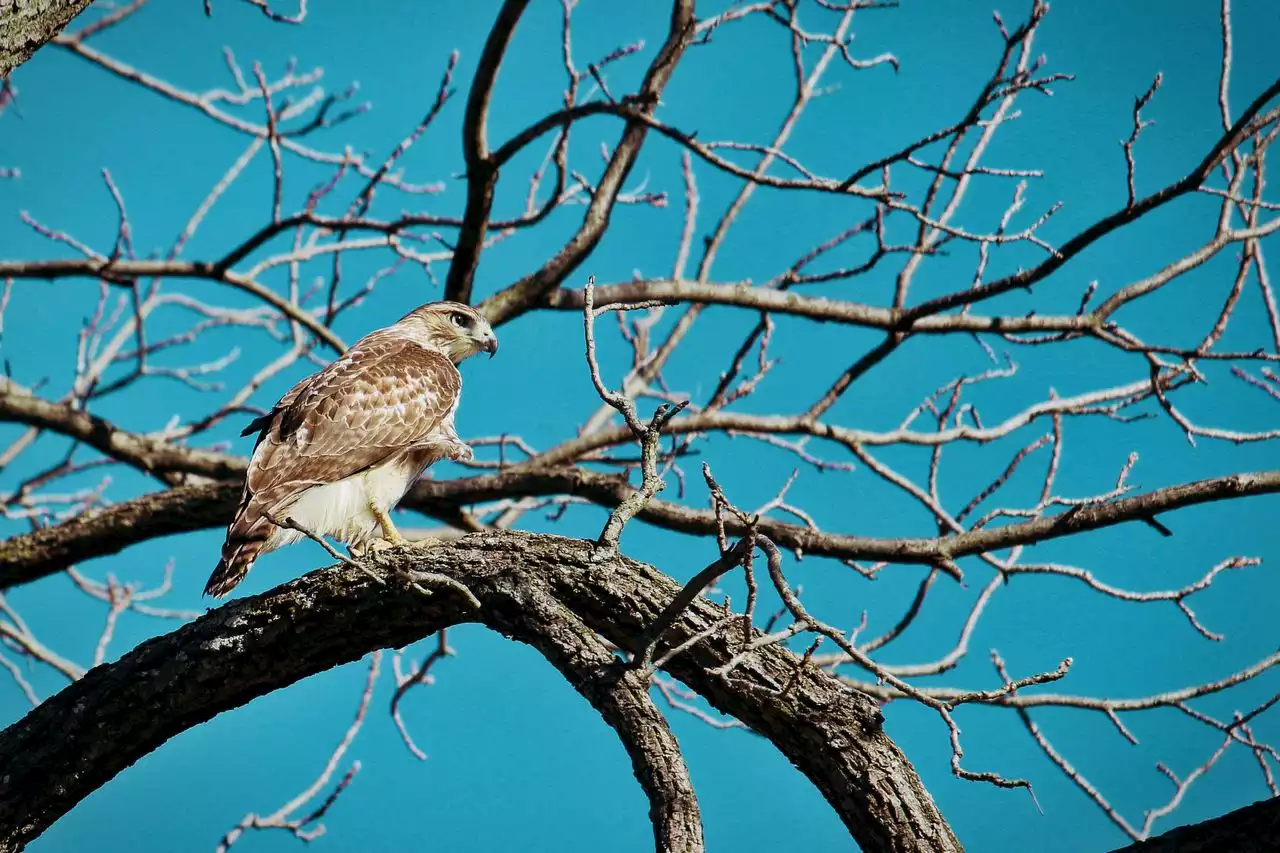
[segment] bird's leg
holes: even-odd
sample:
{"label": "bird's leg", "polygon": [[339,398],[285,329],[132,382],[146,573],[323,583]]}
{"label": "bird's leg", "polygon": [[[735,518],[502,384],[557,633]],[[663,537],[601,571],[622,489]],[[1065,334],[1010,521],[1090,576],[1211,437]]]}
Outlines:
{"label": "bird's leg", "polygon": [[[399,577],[408,587],[421,594],[429,597],[433,593],[426,586],[442,587],[462,595],[472,607],[479,609],[480,603],[474,594],[461,582],[440,573],[416,570],[400,564],[396,572]],[[371,514],[382,529],[384,542],[390,547],[431,548],[441,544],[441,540],[431,537],[413,541],[406,540],[396,528],[387,511],[376,504],[373,500],[368,500],[368,507]],[[457,445],[466,450],[469,459],[470,447],[457,440]],[[383,550],[370,543],[369,550]]]}
{"label": "bird's leg", "polygon": [[425,549],[434,547],[442,542],[438,538],[428,537],[417,540],[409,540],[404,537],[393,524],[388,512],[370,502],[369,507],[370,511],[382,529],[383,537],[381,541],[376,540],[370,543],[367,550],[374,551],[390,548],[408,547]]}
{"label": "bird's leg", "polygon": [[406,541],[395,527],[387,511],[370,501],[368,505],[370,512],[378,523],[382,530],[384,539],[393,546],[401,545]]}

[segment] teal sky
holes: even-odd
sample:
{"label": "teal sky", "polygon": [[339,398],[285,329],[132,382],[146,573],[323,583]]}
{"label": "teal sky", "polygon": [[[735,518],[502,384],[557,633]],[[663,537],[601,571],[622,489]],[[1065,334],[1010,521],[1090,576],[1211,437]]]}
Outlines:
{"label": "teal sky", "polygon": [[[651,850],[645,800],[611,731],[535,652],[469,626],[449,634],[458,655],[435,668],[436,684],[409,695],[402,712],[429,761],[408,754],[385,711],[393,688],[387,658],[367,724],[347,754],[363,768],[331,813],[317,850]],[[1262,566],[1226,574],[1189,602],[1222,643],[1197,635],[1173,605],[1113,602],[1064,579],[1020,577],[997,591],[958,668],[924,684],[996,687],[988,652],[997,648],[1017,677],[1076,662],[1055,693],[1136,697],[1221,677],[1276,651],[1277,496],[1180,511],[1163,518],[1175,537],[1129,526],[1035,547],[1033,559],[1085,566],[1113,585],[1142,590],[1182,587],[1228,556],[1263,557]],[[1126,200],[1120,140],[1131,132],[1133,98],[1165,73],[1137,151],[1140,194],[1185,176],[1218,137],[1219,14],[1216,3],[1080,0],[1055,4],[1035,41],[1050,70],[1076,74],[1049,97],[1025,93],[983,163],[1046,172],[1030,184],[1017,228],[1064,201],[1041,235],[1057,245]],[[310,140],[329,151],[349,145],[380,160],[427,112],[450,51],[459,49],[458,96],[401,162],[408,180],[444,184],[435,197],[380,192],[373,212],[462,212],[460,126],[464,96],[497,2],[314,3],[302,27],[272,24],[246,2],[215,0],[212,20],[196,0],[156,2],[93,44],[128,63],[195,92],[232,85],[220,48],[276,77],[290,56],[336,92],[357,80],[370,113]],[[50,47],[14,74],[19,110],[0,117],[0,167],[20,167],[22,178],[0,182],[0,257],[44,259],[68,254],[22,225],[19,210],[107,252],[115,237],[115,207],[99,176],[108,167],[127,203],[139,255],[163,251],[249,139]],[[125,848],[148,853],[209,849],[247,812],[271,813],[312,781],[351,720],[367,670],[367,660],[302,682],[177,737],[86,800],[29,848],[37,853]],[[1000,55],[990,2],[905,0],[900,8],[859,12],[852,52],[861,59],[892,51],[902,66],[853,71],[835,62],[825,82],[838,87],[808,108],[787,150],[820,175],[841,175],[963,115]],[[887,709],[888,729],[913,762],[968,850],[1107,851],[1126,839],[1041,753],[1009,710],[970,708],[959,711],[968,768],[1031,778],[1044,814],[1024,794],[952,778],[945,730],[932,712],[898,702]],[[809,783],[762,739],[672,713],[702,805],[709,850],[854,850],[840,822]],[[500,329],[500,356],[467,364],[459,430],[464,437],[511,432],[542,449],[568,438],[598,404],[583,362],[579,316],[534,313]],[[658,115],[701,139],[768,140],[789,106],[793,81],[786,31],[762,19],[727,27],[683,60]],[[1034,716],[1054,744],[1134,824],[1171,794],[1157,760],[1184,776],[1218,748],[1219,736],[1170,709],[1126,717],[1140,745],[1128,745],[1102,715],[1047,708]],[[1141,455],[1130,481],[1145,488],[1278,465],[1275,444],[1188,443],[1167,417],[1130,423],[1069,419],[1058,494],[1077,496],[1107,492],[1131,451]],[[1205,197],[1183,200],[1100,242],[1030,293],[1011,294],[988,307],[994,313],[1071,313],[1093,279],[1103,296],[1163,266],[1211,236],[1217,205]],[[760,190],[739,218],[713,269],[712,281],[765,280],[871,212],[856,199]],[[681,228],[680,149],[651,138],[627,185],[669,194],[670,205],[621,207],[606,240],[567,285],[669,275]],[[74,364],[76,332],[94,304],[94,281],[16,282],[0,346],[17,382],[62,395]],[[915,340],[859,381],[827,417],[848,427],[890,428],[940,384],[989,365],[970,339]],[[1131,382],[1147,375],[1142,359],[1083,344],[1010,350],[1018,375],[974,389],[972,400],[992,423],[1043,399]],[[771,351],[783,361],[741,410],[795,414],[805,408],[879,333],[780,318]],[[560,3],[535,0],[518,30],[494,94],[489,140],[499,142],[561,104]],[[802,469],[789,497],[828,531],[883,536],[936,534],[925,512],[860,466],[851,474]],[[871,584],[834,561],[808,559],[787,569],[819,616],[850,629],[866,609],[870,634],[890,627],[913,595],[923,569],[892,566]],[[646,47],[609,71],[612,92],[630,91],[666,32],[668,2],[581,0],[572,44],[579,67],[640,38]],[[1230,288],[1237,256],[1229,250],[1120,318],[1143,338],[1181,345],[1205,334]],[[196,608],[223,532],[209,531],[150,543],[80,567],[90,575],[157,582],[170,558],[177,568],[169,606]],[[706,505],[696,465],[707,460],[733,499],[750,508],[770,499],[796,465],[795,456],[753,441],[715,436],[689,464],[689,504]],[[91,661],[103,610],[54,576],[8,596],[43,641],[74,660]],[[212,211],[184,257],[214,260],[257,230],[271,211],[270,159],[262,153]],[[880,657],[886,664],[930,661],[949,651],[990,570],[973,561],[967,585],[938,584],[919,623]],[[672,387],[703,401],[756,315],[727,308],[708,311],[666,375]],[[1234,113],[1274,80],[1280,19],[1273,0],[1235,2]],[[1196,421],[1239,429],[1274,428],[1280,408],[1217,365],[1180,403]],[[1189,791],[1169,827],[1222,813],[1267,795],[1253,755],[1235,748]],[[580,221],[580,205],[484,253],[476,293],[487,296],[543,262]],[[208,408],[213,397],[159,379],[103,401],[96,411],[135,431],[150,431]],[[1048,425],[1039,422],[999,443],[948,449],[939,486],[950,509],[959,509]],[[348,342],[442,293],[422,270],[407,264],[336,327]],[[625,550],[683,580],[711,560],[713,542],[634,526],[623,537]],[[266,337],[221,330],[168,357],[173,366],[241,351],[223,378],[234,389],[276,353]],[[975,251],[960,246],[923,266],[910,298],[918,302],[970,281]],[[237,594],[260,591],[327,562],[310,543],[264,558]],[[980,180],[955,220],[969,230],[991,230],[1012,197],[1011,181]],[[618,122],[597,117],[575,131],[570,163],[594,180]],[[1243,351],[1269,343],[1260,297],[1251,283],[1222,346]],[[699,234],[710,233],[738,184],[698,162]],[[888,304],[898,264],[890,261],[871,275],[823,286],[820,295]],[[504,172],[496,215],[517,215],[543,147],[535,145]],[[1275,672],[1195,706],[1223,718],[1280,692]],[[531,512],[524,526],[594,537],[606,514],[588,506],[554,524]],[[60,457],[67,445],[47,437],[3,475],[3,489]],[[284,207],[298,207],[327,170],[289,160]],[[997,503],[1034,502],[1047,456],[1035,457]],[[108,659],[170,625],[126,615]],[[250,305],[241,295],[198,280],[168,285],[214,305]],[[926,475],[928,450],[888,448],[877,457],[916,479]],[[605,318],[601,356],[607,377],[621,377],[628,355]],[[1038,261],[1039,254],[1017,246],[993,254],[988,279]],[[383,252],[344,261],[349,288],[390,261]],[[108,495],[119,501],[155,487],[142,477],[115,471]],[[295,850],[284,833],[256,833],[236,850]],[[254,402],[267,406],[308,369],[300,366],[261,390]],[[0,681],[0,720],[25,713],[20,691]],[[206,437],[248,454],[234,418]],[[871,247],[853,240],[830,263],[856,263]],[[1259,740],[1280,740],[1276,712],[1254,725]],[[1011,26],[1031,7],[1021,1],[998,7]],[[45,696],[61,683],[38,669],[31,680]],[[337,213],[361,184],[348,181],[328,212]],[[175,309],[157,322],[176,331],[190,318]],[[920,178],[899,170],[894,185],[918,192]],[[329,269],[320,262],[304,268],[304,283]],[[284,293],[283,269],[264,280]],[[704,18],[726,4],[699,3]],[[815,29],[833,16],[808,14]]]}

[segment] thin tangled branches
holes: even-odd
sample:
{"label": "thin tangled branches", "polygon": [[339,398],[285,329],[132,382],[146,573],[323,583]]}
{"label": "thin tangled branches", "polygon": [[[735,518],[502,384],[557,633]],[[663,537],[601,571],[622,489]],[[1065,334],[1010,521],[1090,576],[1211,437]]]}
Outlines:
{"label": "thin tangled branches", "polygon": [[[1166,184],[1153,187],[1142,157],[1167,142],[1156,122],[1180,83],[1157,72],[1127,106],[1116,161],[1088,179],[1117,198],[1113,213],[1087,221],[1041,191],[1043,173],[996,144],[1027,103],[1072,82],[1036,51],[1050,8],[1037,0],[1015,19],[995,16],[991,43],[972,48],[988,71],[969,99],[901,147],[816,162],[800,154],[803,119],[843,84],[886,85],[906,52],[853,38],[868,15],[893,15],[892,3],[795,0],[736,3],[715,14],[676,0],[658,43],[621,33],[609,51],[583,58],[573,37],[576,1],[562,1],[555,46],[564,75],[557,107],[499,140],[488,117],[503,106],[496,81],[530,3],[504,2],[469,81],[455,81],[460,53],[444,56],[414,124],[375,158],[334,139],[368,110],[354,85],[330,91],[319,68],[244,63],[226,49],[226,80],[181,86],[101,47],[99,34],[142,13],[142,1],[108,11],[58,37],[53,46],[238,140],[164,247],[138,246],[140,193],[105,162],[95,192],[113,214],[101,241],[65,228],[55,206],[19,213],[19,224],[48,245],[46,256],[0,258],[0,330],[36,280],[78,295],[83,322],[66,344],[71,372],[55,376],[11,352],[0,385],[0,419],[17,427],[0,450],[0,511],[11,525],[11,548],[85,534],[94,517],[131,510],[133,473],[182,495],[242,475],[244,461],[216,439],[235,419],[262,412],[279,382],[346,349],[338,328],[368,325],[390,282],[414,280],[481,307],[495,324],[581,313],[591,400],[533,442],[518,423],[488,424],[462,477],[424,481],[406,503],[450,536],[553,522],[594,536],[601,556],[617,554],[625,528],[639,524],[715,540],[679,594],[651,620],[627,664],[674,708],[718,728],[732,728],[662,670],[702,642],[731,649],[716,678],[739,679],[765,647],[795,650],[796,671],[770,688],[789,696],[811,671],[827,671],[883,705],[919,703],[943,721],[955,776],[1029,791],[1033,782],[967,767],[953,710],[967,704],[1017,716],[1031,742],[1125,835],[1144,840],[1228,750],[1248,750],[1269,793],[1279,755],[1251,726],[1276,700],[1221,720],[1198,701],[1275,675],[1276,654],[1187,687],[1133,698],[1070,694],[1070,662],[1040,661],[1041,673],[1014,679],[993,649],[994,686],[967,686],[956,676],[1009,585],[1065,583],[1119,606],[1171,611],[1195,641],[1231,642],[1233,626],[1197,614],[1228,572],[1252,584],[1264,555],[1239,553],[1229,539],[1187,579],[1123,584],[1106,560],[1056,556],[1049,541],[1112,525],[1135,540],[1185,536],[1174,509],[1280,490],[1277,471],[1243,472],[1179,484],[1135,422],[1175,430],[1192,446],[1271,445],[1280,389],[1280,315],[1265,256],[1280,222],[1266,167],[1280,127],[1280,79],[1241,99],[1232,90],[1232,8],[1223,0],[1215,137]],[[1221,736],[1221,746],[1182,776],[1160,765],[1175,791],[1137,822],[1121,814],[1032,718],[1044,706],[1102,715],[1131,743],[1142,712],[1168,708]],[[687,53],[734,50],[752,18],[768,30],[789,67],[788,96],[759,110],[774,125],[738,139],[678,123],[665,86]],[[111,550],[91,548],[57,567],[105,613],[85,663],[109,661],[122,620],[195,616],[155,601],[173,589],[173,561],[154,588],[77,564]],[[1091,249],[1188,197],[1208,212],[1196,243],[1157,257],[1126,281],[1099,279],[1085,267]],[[749,213],[782,196],[833,205],[832,226],[801,245],[748,253],[749,279],[724,260]],[[41,702],[32,668],[74,682],[86,668],[39,639],[9,600],[0,599],[0,663],[27,702]],[[858,583],[901,574],[914,590],[897,610],[851,603],[803,596],[786,552]],[[305,816],[363,721],[379,663],[375,656],[356,722],[309,794],[267,817],[249,815],[222,840],[224,850],[250,828],[281,828],[307,841],[354,771]],[[537,269],[483,293],[486,250],[499,242],[540,239],[552,217],[572,225]],[[672,216],[673,242],[619,270],[592,255],[616,220],[647,224]],[[409,751],[422,760],[404,697],[453,652],[442,631],[421,664],[395,657],[390,717]],[[912,347],[936,347],[944,374],[904,371],[896,382],[911,401],[867,399],[868,373],[894,369]],[[210,215],[246,189],[257,194],[236,241],[196,252]],[[681,613],[723,584],[746,594],[697,636],[669,636]],[[462,163],[421,165],[404,156],[420,140],[451,133],[450,121],[462,127]],[[129,410],[135,395],[173,386],[207,401],[162,412]],[[880,500],[915,511],[910,536],[868,530]],[[309,5],[247,0],[265,23],[306,24]],[[1161,321],[1160,299],[1190,291],[1187,335]],[[582,384],[580,350],[547,333],[566,380]],[[929,624],[943,648],[906,660],[901,639]],[[641,152],[668,154],[680,173],[631,176]],[[750,483],[752,513],[730,501],[710,470]],[[1054,359],[1082,364],[1098,359],[1055,388],[1038,373]],[[939,616],[939,589],[959,581],[972,593],[963,607]],[[1217,403],[1240,390],[1263,417],[1231,422],[1243,409]],[[1129,442],[1118,454],[1092,450],[1100,426]],[[2,120],[15,119],[17,89],[7,79],[0,90]],[[814,358],[807,337],[819,323],[836,344]],[[831,482],[862,503],[830,507]],[[603,283],[577,273],[600,261]],[[698,456],[706,492],[686,468]],[[256,167],[271,180],[244,187]]]}
{"label": "thin tangled branches", "polygon": [[[382,652],[371,654],[368,676],[353,720],[316,779],[296,796],[269,815],[248,814],[226,834],[216,848],[216,853],[225,853],[250,830],[278,829],[288,832],[301,841],[310,842],[324,834],[325,826],[320,823],[351,783],[360,769],[360,761],[355,761],[328,794],[316,806],[311,803],[330,782],[343,758],[363,726],[379,672]],[[305,808],[309,809],[302,817],[294,814]]]}

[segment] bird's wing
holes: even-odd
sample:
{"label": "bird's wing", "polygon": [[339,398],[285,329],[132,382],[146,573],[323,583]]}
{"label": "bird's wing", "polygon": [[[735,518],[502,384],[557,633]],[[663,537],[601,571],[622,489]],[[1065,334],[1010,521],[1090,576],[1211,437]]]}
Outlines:
{"label": "bird's wing", "polygon": [[[300,394],[304,393],[321,374],[314,374],[294,385],[270,411],[255,418],[239,433],[243,437],[258,434],[255,444],[255,449],[270,432],[273,423],[280,412],[291,407]],[[328,369],[332,368],[340,362],[335,362],[330,364]]]}
{"label": "bird's wing", "polygon": [[458,403],[462,377],[447,356],[402,338],[372,337],[359,343],[324,370],[292,389],[273,410],[271,421],[261,435],[249,467],[247,488],[257,495],[287,484],[300,486],[334,482],[379,464],[395,453],[422,443],[448,419]]}

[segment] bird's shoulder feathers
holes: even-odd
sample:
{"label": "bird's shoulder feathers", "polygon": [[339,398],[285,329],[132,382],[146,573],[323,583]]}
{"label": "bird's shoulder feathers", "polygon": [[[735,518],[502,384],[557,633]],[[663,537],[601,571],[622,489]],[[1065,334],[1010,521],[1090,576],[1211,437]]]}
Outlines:
{"label": "bird's shoulder feathers", "polygon": [[253,492],[291,480],[333,482],[378,464],[394,453],[422,443],[451,419],[459,400],[462,385],[459,371],[447,356],[399,335],[374,333],[356,343],[347,353],[320,372],[294,386],[269,413],[253,423],[262,431],[249,470],[249,486]]}

